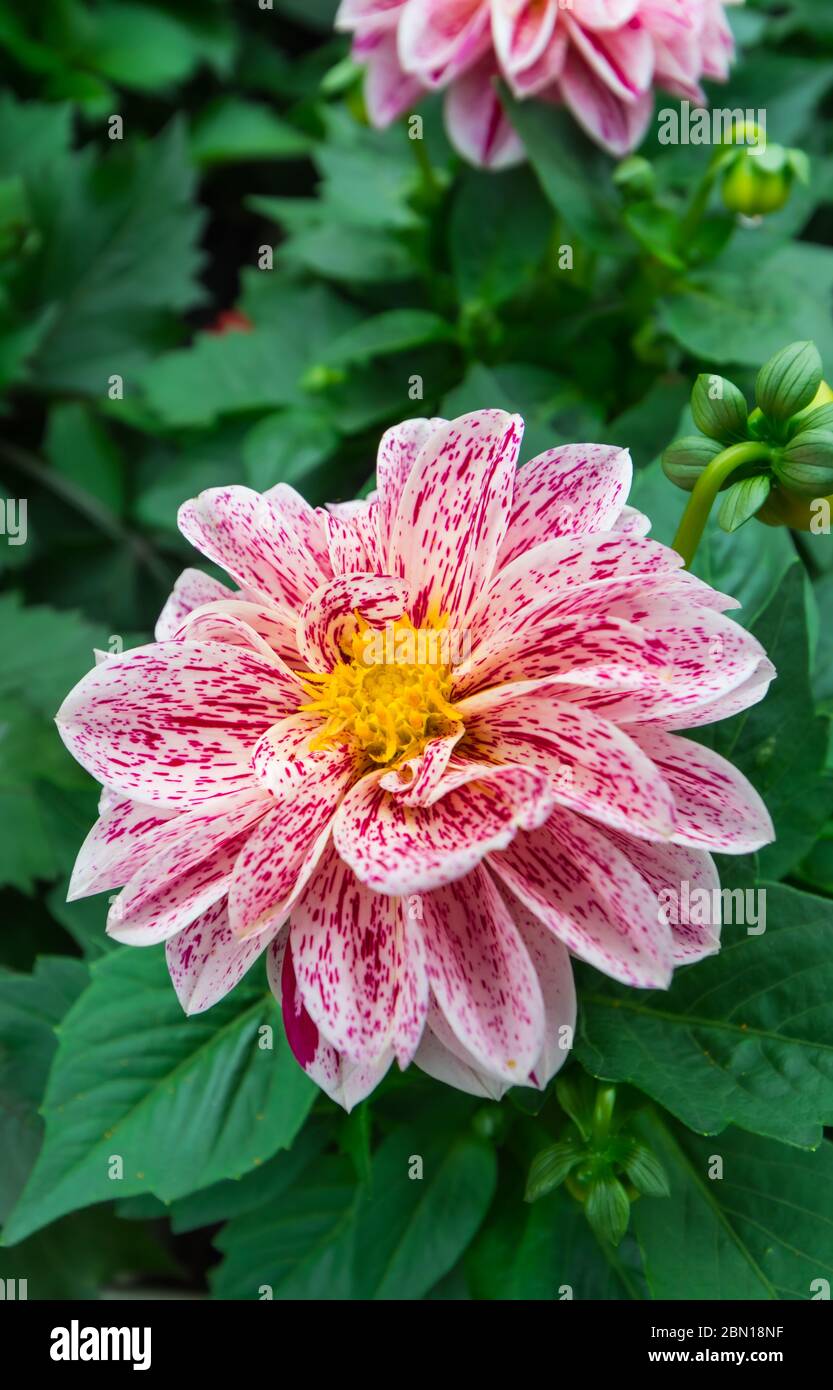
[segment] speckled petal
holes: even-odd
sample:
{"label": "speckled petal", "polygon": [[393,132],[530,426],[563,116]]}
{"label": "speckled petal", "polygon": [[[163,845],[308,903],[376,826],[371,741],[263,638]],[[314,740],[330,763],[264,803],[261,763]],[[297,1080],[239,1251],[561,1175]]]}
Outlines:
{"label": "speckled petal", "polygon": [[236,986],[269,943],[268,935],[244,942],[235,937],[229,924],[226,900],[222,900],[166,943],[166,958],[171,979],[183,1009],[190,1015],[201,1013],[220,1000]]}
{"label": "speckled petal", "polygon": [[225,793],[240,790],[251,784],[250,754],[262,733],[301,702],[302,689],[296,676],[274,656],[271,661],[238,647],[214,643],[199,644],[174,641],[131,649],[89,672],[70,693],[55,718],[60,734],[72,754],[97,780],[154,806],[185,808]]}
{"label": "speckled petal", "polygon": [[290,941],[297,983],[307,1012],[332,1045],[354,1062],[375,1062],[390,1049],[404,966],[404,923],[401,899],[372,892],[360,883],[332,847],[319,864],[313,882],[291,913]]}
{"label": "speckled petal", "polygon": [[508,845],[520,826],[539,824],[546,817],[551,803],[544,776],[530,769],[514,767],[488,767],[473,765],[463,773],[452,774],[459,783],[454,790],[444,790],[452,781],[440,783],[441,798],[427,806],[412,809],[380,786],[380,773],[368,774],[347,793],[335,817],[333,829],[335,847],[360,879],[377,892],[411,895],[458,879],[475,867],[489,850]]}
{"label": "speckled petal", "polygon": [[715,752],[692,741],[655,729],[640,726],[633,729],[633,736],[662,773],[673,793],[675,804],[675,842],[714,852],[741,854],[756,851],[775,838],[772,822],[763,800],[747,779],[725,759]]}
{"label": "speckled petal", "polygon": [[498,566],[502,567],[540,543],[558,537],[610,531],[620,517],[631,485],[632,467],[629,451],[613,446],[588,444],[563,446],[549,450],[526,463],[518,470],[509,527],[498,557]]}
{"label": "speckled petal", "polygon": [[572,953],[619,981],[644,988],[666,988],[670,981],[674,947],[669,926],[661,914],[657,896],[607,834],[574,814],[557,810],[544,828],[518,838],[506,851],[489,855],[488,864],[529,910],[554,932]]}
{"label": "speckled petal", "polygon": [[401,617],[407,607],[407,590],[403,581],[381,575],[356,573],[341,575],[322,586],[305,604],[298,618],[298,645],[307,669],[319,672],[329,671],[343,656],[341,644],[345,637],[355,630],[356,622],[355,616],[358,612],[372,627],[383,627]]}
{"label": "speckled petal", "polygon": [[180,575],[171,594],[165,604],[156,625],[154,634],[156,641],[162,642],[173,638],[184,620],[191,611],[207,603],[232,597],[233,591],[219,581],[193,568],[188,568]]}
{"label": "speckled petal", "polygon": [[423,446],[405,482],[392,530],[389,556],[391,573],[406,580],[410,598],[410,615],[416,627],[447,613],[461,627],[491,574],[508,522],[516,464],[523,426],[520,418],[498,410],[483,410],[454,420],[434,431]]}
{"label": "speckled petal", "polygon": [[492,878],[479,867],[463,883],[437,889],[423,897],[423,932],[428,976],[433,994],[456,1037],[489,1074],[508,1084],[521,1083],[529,1074],[542,1050],[544,1038],[544,1006],[537,975],[510,913]]}
{"label": "speckled petal", "polygon": [[298,608],[330,574],[322,519],[294,490],[283,484],[263,495],[241,486],[209,489],[179,508],[179,529],[199,551],[224,569],[241,585],[290,608]]}

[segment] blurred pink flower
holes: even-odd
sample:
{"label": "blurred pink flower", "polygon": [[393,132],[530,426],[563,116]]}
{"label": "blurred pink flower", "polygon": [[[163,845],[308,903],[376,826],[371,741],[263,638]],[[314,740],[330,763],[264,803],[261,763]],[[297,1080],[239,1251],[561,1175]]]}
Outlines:
{"label": "blurred pink flower", "polygon": [[238,587],[187,569],[162,612],[153,644],[103,658],[67,697],[56,719],[67,748],[104,787],[99,820],[79,854],[69,893],[75,898],[124,886],[109,912],[108,932],[119,941],[143,946],[165,941],[172,980],[186,1011],[203,1011],[228,992],[263,952],[295,1057],[327,1092],[349,1108],[373,1088],[396,1059],[473,1093],[497,1096],[515,1082],[544,1087],[566,1056],[576,1015],[570,953],[627,985],[665,988],[675,967],[718,950],[719,927],[670,920],[660,894],[718,886],[710,851],[744,854],[772,838],[772,824],[758,795],[731,764],[676,731],[714,722],[760,700],[774,672],[757,640],[721,612],[737,605],[682,569],[678,554],[647,537],[648,519],[626,505],[632,472],[628,451],[597,444],[554,448],[516,470],[523,421],[500,410],[483,410],[453,421],[414,419],[386,432],[377,457],[378,492],[370,499],[315,510],[283,483],[262,495],[240,486],[210,489],[180,509],[182,533]]}
{"label": "blurred pink flower", "polygon": [[635,148],[643,138],[652,114],[654,87],[703,105],[702,77],[726,80],[734,46],[723,8],[736,0],[342,0],[335,23],[354,35],[354,57],[367,65],[366,102],[372,124],[383,127],[412,108],[426,91],[446,88],[446,125],[454,147],[473,164],[501,168],[523,159],[523,148],[501,108],[495,80],[499,75],[519,99],[533,98],[566,105],[592,139],[619,158]]}

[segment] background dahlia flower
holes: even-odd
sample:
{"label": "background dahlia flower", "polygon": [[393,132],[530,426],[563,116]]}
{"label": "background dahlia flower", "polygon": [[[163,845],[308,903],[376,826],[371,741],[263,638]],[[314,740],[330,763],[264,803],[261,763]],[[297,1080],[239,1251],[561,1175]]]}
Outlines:
{"label": "background dahlia flower", "polygon": [[594,444],[552,449],[516,470],[523,421],[500,410],[482,410],[453,421],[413,419],[385,433],[377,461],[378,492],[369,500],[315,510],[283,483],[261,495],[244,487],[214,488],[182,506],[183,535],[232,577],[234,589],[194,569],[183,573],[159,620],[155,643],[102,659],[68,696],[57,717],[64,742],[103,787],[100,818],[80,852],[69,892],[75,898],[125,885],[110,909],[108,932],[136,946],[165,942],[172,981],[186,1011],[203,1011],[229,991],[263,952],[294,1055],[321,1087],[348,1108],[368,1093],[396,1059],[473,1093],[498,1096],[512,1083],[544,1087],[566,1056],[575,1016],[570,954],[633,986],[665,988],[675,967],[718,950],[717,929],[668,920],[660,894],[718,885],[710,851],[753,851],[773,836],[769,815],[755,791],[724,759],[678,733],[732,714],[761,699],[774,673],[757,641],[721,611],[737,605],[682,569],[677,553],[646,537],[647,519],[625,505],[632,473],[628,451]]}
{"label": "background dahlia flower", "polygon": [[353,57],[367,65],[366,102],[371,123],[383,127],[414,106],[427,90],[446,89],[446,124],[451,142],[464,157],[478,165],[503,167],[523,159],[523,148],[501,108],[494,81],[499,75],[517,99],[533,98],[566,105],[592,139],[619,158],[639,144],[651,119],[654,87],[702,105],[705,101],[701,78],[726,79],[735,44],[723,8],[736,0],[341,0],[336,26],[354,33]]}

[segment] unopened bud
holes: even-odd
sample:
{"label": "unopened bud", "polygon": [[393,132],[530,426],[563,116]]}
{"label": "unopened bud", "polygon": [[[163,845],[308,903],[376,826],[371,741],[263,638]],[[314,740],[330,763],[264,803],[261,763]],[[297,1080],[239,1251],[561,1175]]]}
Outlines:
{"label": "unopened bud", "polygon": [[667,447],[662,456],[661,464],[664,474],[673,483],[685,491],[692,491],[700,475],[708,465],[722,450],[722,445],[699,434],[698,436],[685,436]]}
{"label": "unopened bud", "polygon": [[700,374],[695,381],[691,397],[691,408],[695,425],[704,435],[725,445],[745,439],[747,435],[748,405],[742,392],[730,381],[718,375]]}
{"label": "unopened bud", "polygon": [[816,345],[809,341],[800,341],[791,344],[774,355],[759,371],[755,387],[757,404],[768,418],[775,422],[783,422],[809,405],[817,394],[822,381],[823,370],[821,358]]}

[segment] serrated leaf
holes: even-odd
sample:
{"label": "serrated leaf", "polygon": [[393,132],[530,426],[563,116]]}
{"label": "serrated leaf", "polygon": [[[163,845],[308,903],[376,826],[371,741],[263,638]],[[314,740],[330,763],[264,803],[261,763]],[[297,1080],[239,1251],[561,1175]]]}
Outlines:
{"label": "serrated leaf", "polygon": [[811,1146],[819,1143],[823,1125],[833,1123],[833,965],[830,948],[833,927],[833,903],[780,885],[765,885],[766,929],[762,935],[748,935],[743,927],[724,931],[725,943],[720,954],[677,972],[668,992],[637,992],[594,977],[583,988],[580,1034],[576,1042],[577,1057],[589,1071],[607,1080],[631,1082],[700,1133],[717,1133],[731,1124],[796,1145]]}
{"label": "serrated leaf", "polygon": [[[257,969],[209,1013],[189,1018],[184,1015],[169,980],[162,951],[123,948],[92,964],[92,980],[64,1021],[43,1108],[47,1134],[35,1170],[3,1233],[7,1243],[15,1242],[67,1212],[110,1198],[149,1191],[167,1202],[228,1177],[240,1176],[292,1141],[312,1104],[316,1089],[295,1062],[281,1034],[277,1009]],[[266,1023],[274,1029],[274,1049],[259,1048],[259,1029]],[[111,1155],[123,1158],[124,1177],[117,1183],[108,1176]]]}
{"label": "serrated leaf", "polygon": [[[809,1299],[820,1294],[817,1281],[833,1278],[833,1249],[828,1196],[833,1180],[833,1146],[826,1140],[816,1152],[804,1152],[734,1130],[707,1141],[664,1123],[658,1118],[644,1120],[642,1129],[653,1150],[659,1154],[670,1181],[671,1197],[665,1200],[642,1199],[632,1205],[633,1223],[643,1254],[647,1279],[654,1299],[702,1300],[747,1299]],[[722,1176],[717,1176],[716,1158],[722,1162]]]}

